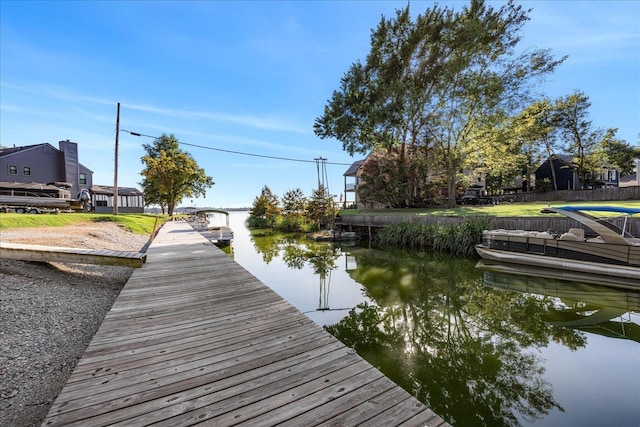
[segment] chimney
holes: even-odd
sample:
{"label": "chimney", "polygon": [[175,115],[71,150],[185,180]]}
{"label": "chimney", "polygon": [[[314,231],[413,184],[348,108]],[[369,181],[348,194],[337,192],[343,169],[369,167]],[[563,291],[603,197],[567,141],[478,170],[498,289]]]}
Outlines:
{"label": "chimney", "polygon": [[59,146],[60,150],[63,154],[63,170],[65,183],[66,182],[73,184],[70,190],[74,198],[80,192],[79,179],[79,169],[78,150],[77,143],[67,140],[65,141],[59,141]]}

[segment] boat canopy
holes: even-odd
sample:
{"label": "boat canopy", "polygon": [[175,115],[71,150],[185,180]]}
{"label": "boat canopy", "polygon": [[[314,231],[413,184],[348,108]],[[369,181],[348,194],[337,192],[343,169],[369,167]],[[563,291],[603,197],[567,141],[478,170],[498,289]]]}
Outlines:
{"label": "boat canopy", "polygon": [[541,213],[558,213],[574,220],[591,229],[603,238],[605,242],[615,244],[629,245],[632,243],[624,237],[626,233],[627,217],[625,219],[623,227],[621,228],[607,221],[608,218],[595,217],[585,212],[592,211],[624,213],[632,214],[636,213],[640,213],[640,209],[631,208],[599,206],[567,206],[554,208],[550,207],[541,209]]}
{"label": "boat canopy", "polygon": [[230,213],[224,210],[212,209],[207,209],[203,210],[199,210],[195,212],[196,215],[207,214],[221,214],[226,216],[230,215],[228,214]]}
{"label": "boat canopy", "polygon": [[[556,207],[552,209],[559,209],[567,211],[583,211],[606,212],[610,212],[627,214],[632,215],[636,214],[640,214],[640,208],[619,207],[613,206],[580,206],[575,205],[571,206],[566,206]],[[546,212],[546,208],[542,208],[542,212]],[[556,212],[554,211],[548,211],[551,212]]]}

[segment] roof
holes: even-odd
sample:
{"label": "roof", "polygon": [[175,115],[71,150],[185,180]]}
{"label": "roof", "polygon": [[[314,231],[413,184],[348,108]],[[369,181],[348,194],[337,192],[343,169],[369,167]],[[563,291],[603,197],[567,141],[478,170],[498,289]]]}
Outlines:
{"label": "roof", "polygon": [[362,163],[365,160],[359,160],[352,163],[352,164],[343,175],[344,176],[355,176]]}
{"label": "roof", "polygon": [[551,163],[552,160],[556,160],[562,164],[564,164],[569,165],[573,167],[572,162],[573,164],[573,156],[569,155],[557,155],[555,154],[547,158],[538,166],[534,172],[535,173],[536,173],[545,165],[549,163]]}
{"label": "roof", "polygon": [[[0,157],[6,157],[24,152],[44,146],[48,146],[52,149],[59,153],[63,152],[49,143],[41,143],[39,144],[35,144],[17,147],[4,148],[0,148]],[[91,172],[93,172],[89,168],[78,162],[78,165],[81,166]]]}
{"label": "roof", "polygon": [[557,160],[563,163],[570,164],[573,162],[573,156],[571,155],[562,154],[558,155],[559,154],[554,154],[544,160],[540,165],[541,166],[550,161],[551,160]]}
{"label": "roof", "polygon": [[[93,185],[91,188],[91,192],[95,194],[99,194],[114,195],[114,186],[109,186]],[[118,194],[126,196],[133,196],[144,195],[141,191],[136,188],[130,187],[122,187],[118,186]]]}
{"label": "roof", "polygon": [[52,144],[46,143],[42,143],[40,144],[34,144],[25,146],[5,148],[0,149],[0,157],[2,157],[6,156],[25,151],[36,148],[41,146],[48,145],[50,146],[57,151],[60,151],[51,145]]}

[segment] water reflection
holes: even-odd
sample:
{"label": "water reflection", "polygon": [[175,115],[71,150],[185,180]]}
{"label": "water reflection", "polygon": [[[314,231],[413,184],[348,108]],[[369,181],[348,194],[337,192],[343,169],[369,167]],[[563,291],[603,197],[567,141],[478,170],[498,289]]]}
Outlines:
{"label": "water reflection", "polygon": [[394,253],[371,251],[358,251],[356,255],[358,267],[352,274],[367,290],[379,306],[361,305],[340,322],[326,329],[360,354],[450,422],[461,425],[517,425],[519,417],[530,420],[539,419],[553,408],[562,409],[553,397],[551,385],[541,376],[544,370],[540,355],[525,350],[532,345],[545,346],[552,338],[574,348],[584,345],[584,341],[575,331],[544,322],[538,311],[541,302],[537,298],[517,293],[496,292],[484,285],[475,267],[475,261],[457,259],[441,255]]}
{"label": "water reflection", "polygon": [[[310,268],[317,279],[317,305],[314,311],[346,311],[353,307],[331,307],[331,299],[332,273],[339,268],[338,262],[340,258],[345,258],[349,262],[347,256],[343,251],[341,245],[328,242],[320,242],[306,239],[300,235],[276,233],[263,230],[255,230],[251,232],[253,245],[257,253],[261,255],[264,262],[269,265],[275,258],[280,258],[288,268],[298,270]],[[307,314],[311,311],[307,310]]]}
{"label": "water reflection", "polygon": [[[314,313],[348,308],[325,328],[452,424],[460,425],[596,425],[604,420],[612,425],[624,425],[640,419],[636,398],[640,390],[640,367],[637,361],[640,323],[638,293],[537,277],[476,269],[476,261],[437,254],[385,251],[355,246],[347,247],[302,239],[295,236],[254,234],[250,239],[254,250],[278,279],[258,271],[258,276],[301,310]],[[314,292],[299,296],[301,275],[295,272],[310,271]],[[362,296],[356,303],[343,295],[344,289],[358,285]],[[556,366],[570,366],[578,372],[581,387],[576,387],[576,378],[568,376]],[[583,353],[597,361],[581,367]],[[590,379],[599,390],[596,406]],[[278,270],[280,262],[286,270]]]}

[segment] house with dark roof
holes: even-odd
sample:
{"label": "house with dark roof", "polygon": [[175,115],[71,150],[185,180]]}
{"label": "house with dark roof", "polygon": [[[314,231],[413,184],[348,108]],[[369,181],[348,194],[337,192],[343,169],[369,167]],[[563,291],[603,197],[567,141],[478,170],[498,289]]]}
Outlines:
{"label": "house with dark roof", "polygon": [[[69,189],[72,198],[77,199],[82,191],[90,191],[93,206],[96,212],[111,213],[113,205],[113,187],[98,186],[93,184],[93,171],[80,163],[77,143],[67,140],[59,142],[59,149],[48,143],[37,144],[18,147],[0,148],[0,182],[21,183],[34,183],[51,184]],[[118,187],[118,212],[144,212],[144,201],[143,194],[138,190],[125,187]]]}
{"label": "house with dark roof", "polygon": [[79,163],[77,143],[68,140],[59,142],[59,149],[47,143],[0,149],[0,181],[7,182],[36,182],[46,184],[58,184],[68,187],[72,198],[76,198],[82,190],[89,190],[92,185],[92,171]]}
{"label": "house with dark roof", "polygon": [[[578,174],[571,155],[553,155],[540,165],[535,171],[536,186],[539,186],[546,178],[551,184],[551,190],[553,190],[553,180],[555,175],[557,186],[557,190],[577,190],[582,188]],[[590,188],[601,187],[618,187],[620,182],[620,174],[617,169],[603,165],[600,171],[592,176],[588,186]]]}

